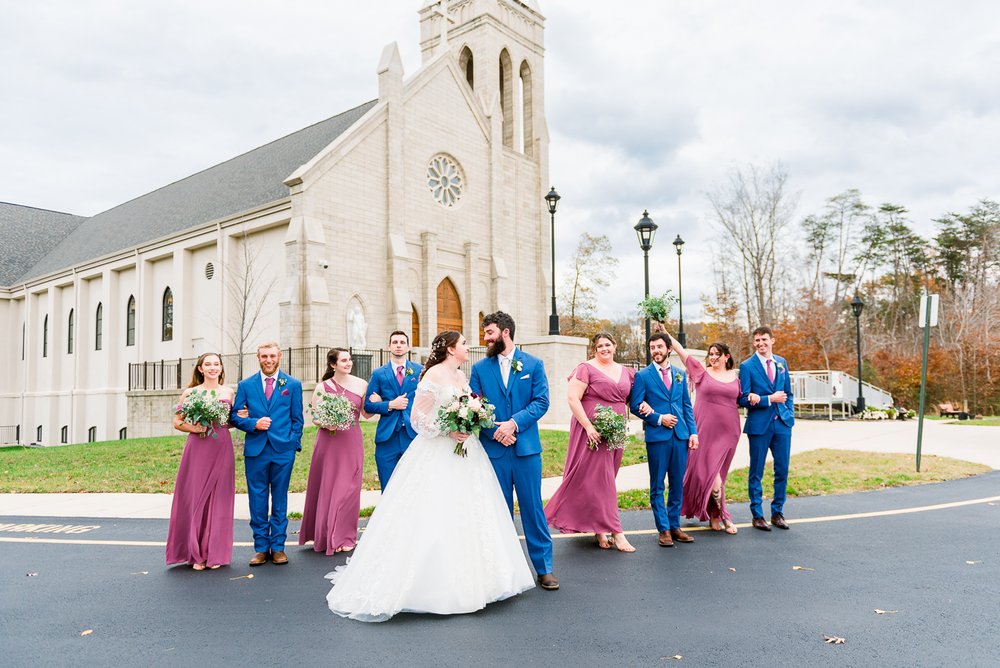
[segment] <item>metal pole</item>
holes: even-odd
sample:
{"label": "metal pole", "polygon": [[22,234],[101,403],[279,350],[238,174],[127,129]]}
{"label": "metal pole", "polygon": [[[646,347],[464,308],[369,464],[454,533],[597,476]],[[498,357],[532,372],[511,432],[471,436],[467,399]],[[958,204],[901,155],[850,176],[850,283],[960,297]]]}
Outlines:
{"label": "metal pole", "polygon": [[916,473],[920,471],[922,436],[924,417],[925,401],[926,381],[928,361],[930,324],[931,316],[931,300],[930,295],[925,295],[921,298],[927,300],[924,328],[923,353],[919,402],[918,430],[917,437],[916,460]]}
{"label": "metal pole", "polygon": [[863,413],[866,407],[863,393],[862,368],[862,359],[860,335],[860,314],[856,318],[856,333],[857,351],[858,385],[857,413]]}
{"label": "metal pole", "polygon": [[550,241],[551,257],[551,311],[549,327],[549,335],[560,335],[559,322],[559,318],[557,314],[556,305],[555,270],[555,247],[554,224],[554,211],[550,211],[551,231]]}
{"label": "metal pole", "polygon": [[[650,319],[647,315],[645,319],[645,333],[646,363],[648,366],[651,362],[651,356],[648,343],[651,333],[651,328]],[[648,254],[648,250],[644,250],[644,266],[645,290],[644,297],[648,299],[650,294],[649,289],[649,275]]]}
{"label": "metal pole", "polygon": [[686,337],[683,326],[683,308],[682,289],[681,254],[678,250],[678,292],[679,314],[679,320],[678,341],[682,346],[686,346]]}

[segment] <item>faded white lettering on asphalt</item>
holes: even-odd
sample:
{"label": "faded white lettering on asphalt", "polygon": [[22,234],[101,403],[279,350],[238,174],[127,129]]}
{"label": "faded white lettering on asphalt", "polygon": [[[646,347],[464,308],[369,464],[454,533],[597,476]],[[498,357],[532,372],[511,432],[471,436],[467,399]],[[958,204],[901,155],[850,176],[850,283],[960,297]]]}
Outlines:
{"label": "faded white lettering on asphalt", "polygon": [[7,523],[5,524],[0,524],[0,531],[7,532],[30,533],[50,533],[77,534],[86,533],[100,528],[100,525],[74,525],[52,524],[21,524]]}

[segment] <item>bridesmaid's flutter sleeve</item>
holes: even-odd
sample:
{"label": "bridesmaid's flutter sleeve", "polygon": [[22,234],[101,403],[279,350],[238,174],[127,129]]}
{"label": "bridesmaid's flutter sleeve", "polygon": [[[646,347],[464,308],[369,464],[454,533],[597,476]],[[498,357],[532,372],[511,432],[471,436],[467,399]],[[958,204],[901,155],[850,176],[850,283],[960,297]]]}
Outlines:
{"label": "bridesmaid's flutter sleeve", "polygon": [[567,381],[572,380],[574,377],[584,383],[589,385],[590,381],[589,368],[590,370],[591,365],[585,362],[579,364],[567,378]]}
{"label": "bridesmaid's flutter sleeve", "polygon": [[701,362],[692,355],[689,355],[685,364],[687,372],[694,385],[700,384],[706,372],[705,368]]}

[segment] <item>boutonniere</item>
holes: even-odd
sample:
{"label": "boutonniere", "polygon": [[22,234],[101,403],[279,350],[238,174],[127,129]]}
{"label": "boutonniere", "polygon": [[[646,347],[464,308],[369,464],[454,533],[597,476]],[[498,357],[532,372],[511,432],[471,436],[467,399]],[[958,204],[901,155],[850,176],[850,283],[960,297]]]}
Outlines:
{"label": "boutonniere", "polygon": [[678,383],[682,382],[683,378],[683,375],[679,372],[675,372],[674,377],[674,382]]}
{"label": "boutonniere", "polygon": [[408,377],[414,375],[414,371],[412,367],[407,366],[404,375]]}
{"label": "boutonniere", "polygon": [[776,364],[776,368],[778,373],[784,373],[785,369],[783,364],[781,362],[777,362]]}
{"label": "boutonniere", "polygon": [[279,387],[283,387],[286,383],[287,382],[285,378],[281,377],[279,377],[277,381],[277,386]]}
{"label": "boutonniere", "polygon": [[511,366],[512,370],[516,373],[520,373],[523,368],[523,363],[519,360],[513,360]]}

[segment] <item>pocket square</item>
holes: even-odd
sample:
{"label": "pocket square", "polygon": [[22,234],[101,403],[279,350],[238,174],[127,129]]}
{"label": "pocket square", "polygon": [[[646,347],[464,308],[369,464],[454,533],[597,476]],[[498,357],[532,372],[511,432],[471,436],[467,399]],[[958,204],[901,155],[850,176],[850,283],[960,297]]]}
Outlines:
{"label": "pocket square", "polygon": [[520,379],[526,379],[530,378],[530,374],[531,376],[530,372],[529,374],[526,374],[520,377]]}
{"label": "pocket square", "polygon": [[281,393],[282,396],[289,396],[290,393],[288,389],[284,389]]}

